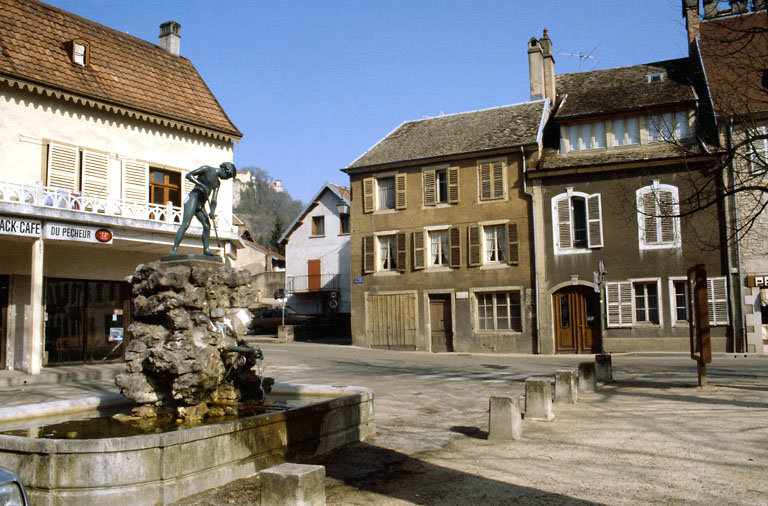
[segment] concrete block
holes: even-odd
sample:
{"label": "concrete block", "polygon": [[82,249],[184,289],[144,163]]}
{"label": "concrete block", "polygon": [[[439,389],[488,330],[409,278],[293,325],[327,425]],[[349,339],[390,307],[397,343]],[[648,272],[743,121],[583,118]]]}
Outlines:
{"label": "concrete block", "polygon": [[522,436],[522,421],[520,405],[520,396],[516,395],[511,397],[491,396],[489,400],[489,429],[488,440],[519,440]]}
{"label": "concrete block", "polygon": [[612,363],[610,354],[599,354],[595,356],[595,363],[596,381],[600,381],[606,383],[613,381],[612,372]]}
{"label": "concrete block", "polygon": [[286,463],[265,470],[259,473],[259,477],[261,492],[261,506],[326,506],[326,501],[324,484],[325,474],[325,466]]}
{"label": "concrete block", "polygon": [[577,375],[577,370],[555,370],[555,402],[570,403],[578,403]]}
{"label": "concrete block", "polygon": [[595,370],[595,362],[581,362],[578,367],[578,390],[584,392],[596,392],[597,388]]}
{"label": "concrete block", "polygon": [[525,419],[529,420],[552,421],[555,417],[552,408],[552,396],[550,378],[527,378],[525,389],[526,394],[525,411]]}
{"label": "concrete block", "polygon": [[288,342],[294,342],[295,330],[293,325],[279,325],[278,328],[278,339],[284,339]]}

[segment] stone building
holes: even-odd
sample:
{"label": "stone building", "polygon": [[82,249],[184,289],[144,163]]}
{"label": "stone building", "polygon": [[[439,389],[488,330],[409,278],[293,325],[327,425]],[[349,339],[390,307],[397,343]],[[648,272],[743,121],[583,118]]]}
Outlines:
{"label": "stone building", "polygon": [[[130,295],[126,279],[139,264],[155,260],[170,250],[181,213],[182,195],[190,189],[184,173],[203,165],[232,161],[234,143],[241,136],[189,60],[179,55],[180,27],[175,21],[162,24],[157,45],[109,28],[35,0],[0,0],[0,247],[0,302],[3,310],[0,331],[0,366],[36,373],[46,364],[122,358],[124,332],[130,320]],[[242,244],[232,223],[231,181],[223,181],[218,203],[218,232],[224,253],[233,255]],[[180,251],[200,253],[200,228],[193,222]]]}

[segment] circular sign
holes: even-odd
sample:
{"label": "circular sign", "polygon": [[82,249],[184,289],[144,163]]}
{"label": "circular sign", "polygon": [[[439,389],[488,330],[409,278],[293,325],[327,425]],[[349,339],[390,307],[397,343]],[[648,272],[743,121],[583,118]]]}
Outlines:
{"label": "circular sign", "polygon": [[331,300],[329,303],[330,310],[331,309],[336,309],[338,306],[338,302],[335,300]]}
{"label": "circular sign", "polygon": [[337,291],[331,291],[329,295],[330,299],[334,300],[338,298],[338,294],[339,295]]}
{"label": "circular sign", "polygon": [[110,230],[106,229],[100,229],[95,232],[95,237],[99,242],[106,243],[112,240],[113,236],[112,232]]}

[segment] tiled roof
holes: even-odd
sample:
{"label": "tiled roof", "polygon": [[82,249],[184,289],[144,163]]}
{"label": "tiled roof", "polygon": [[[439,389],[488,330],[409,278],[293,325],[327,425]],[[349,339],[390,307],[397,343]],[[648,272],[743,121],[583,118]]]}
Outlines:
{"label": "tiled roof", "polygon": [[620,164],[625,163],[675,159],[681,159],[691,156],[700,156],[706,154],[696,142],[680,146],[669,143],[662,143],[653,145],[641,145],[636,147],[604,150],[594,150],[579,152],[573,152],[563,155],[555,148],[545,148],[538,168],[543,170]]}
{"label": "tiled roof", "polygon": [[717,18],[702,21],[700,25],[700,49],[715,108],[718,114],[749,113],[763,111],[768,111],[768,87],[763,83],[768,71],[768,10],[750,14]]}
{"label": "tiled roof", "polygon": [[351,201],[351,192],[349,188],[344,187],[333,184],[329,184],[334,188],[335,188],[340,195],[349,202]]}
{"label": "tiled roof", "polygon": [[537,142],[537,137],[545,106],[545,101],[536,101],[485,110],[449,115],[404,123],[351,164],[346,170],[391,163],[426,159],[481,151]]}
{"label": "tiled roof", "polygon": [[[0,77],[10,77],[130,110],[180,122],[238,138],[243,136],[230,120],[214,96],[189,60],[169,53],[156,45],[120,32],[35,0],[0,0]],[[67,43],[75,39],[83,40],[89,44],[90,62],[85,68],[71,61]]]}
{"label": "tiled roof", "polygon": [[[585,116],[604,115],[693,102],[697,99],[691,87],[692,70],[687,58],[639,65],[586,72],[556,75],[556,89],[559,97],[568,96],[555,115],[558,120],[574,119]],[[648,82],[647,75],[665,72],[666,76],[662,81]]]}

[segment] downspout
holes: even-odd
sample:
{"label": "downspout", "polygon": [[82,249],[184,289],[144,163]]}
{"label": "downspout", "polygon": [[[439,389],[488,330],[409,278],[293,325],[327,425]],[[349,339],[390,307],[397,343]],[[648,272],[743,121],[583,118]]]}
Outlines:
{"label": "downspout", "polygon": [[525,151],[522,145],[520,147],[522,159],[522,178],[523,192],[531,199],[533,240],[533,257],[532,259],[534,267],[533,287],[535,296],[535,322],[537,346],[537,354],[541,355],[541,342],[539,312],[539,299],[538,284],[536,272],[537,241],[536,236],[537,236],[535,199],[533,194],[528,191],[526,182],[527,178],[527,167]]}
{"label": "downspout", "polygon": [[[733,308],[733,322],[739,321],[739,337],[741,340],[741,352],[746,354],[748,350],[747,346],[746,323],[744,319],[743,302],[742,271],[741,258],[740,239],[737,234],[738,228],[738,207],[737,196],[734,192],[730,200],[731,225],[734,232],[735,248],[735,259],[737,274],[737,281],[734,283],[732,274],[729,268],[728,278],[731,285],[732,294],[735,288],[738,296],[737,301]],[[736,179],[734,163],[734,157],[731,155],[728,169],[729,171],[729,182],[732,188],[736,183]],[[733,148],[733,116],[729,120],[727,140],[728,144],[728,152],[730,153]],[[735,344],[738,336],[734,335],[734,352],[737,352]]]}

